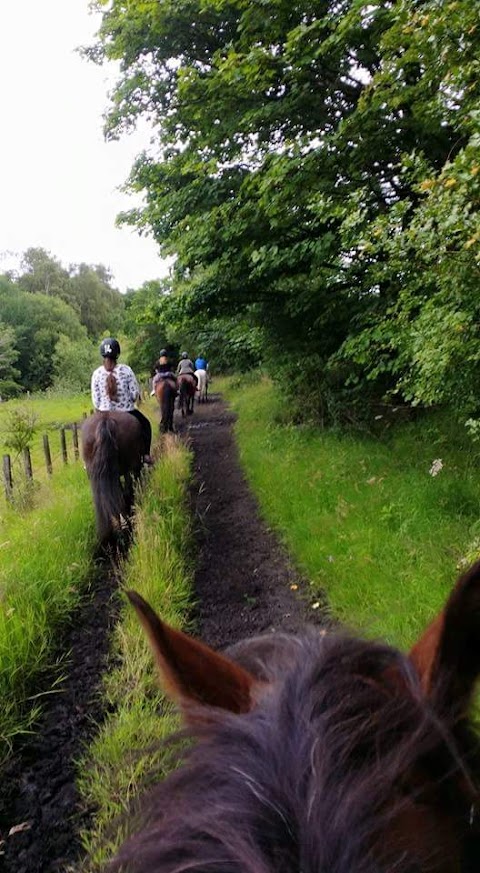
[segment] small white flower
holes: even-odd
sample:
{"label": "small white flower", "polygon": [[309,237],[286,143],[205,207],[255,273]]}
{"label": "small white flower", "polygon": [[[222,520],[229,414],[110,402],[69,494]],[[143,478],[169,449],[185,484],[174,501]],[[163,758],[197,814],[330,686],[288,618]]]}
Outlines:
{"label": "small white flower", "polygon": [[433,460],[429,473],[433,477],[438,475],[438,474],[443,468],[443,464],[442,460],[439,458],[434,460]]}

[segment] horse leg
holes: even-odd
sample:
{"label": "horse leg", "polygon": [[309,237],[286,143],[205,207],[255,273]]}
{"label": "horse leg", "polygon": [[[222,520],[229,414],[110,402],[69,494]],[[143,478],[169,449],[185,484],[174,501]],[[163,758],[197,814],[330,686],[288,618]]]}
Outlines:
{"label": "horse leg", "polygon": [[124,488],[124,495],[125,511],[127,515],[130,515],[133,507],[134,499],[134,475],[132,471],[128,471],[125,475],[124,480],[125,481]]}

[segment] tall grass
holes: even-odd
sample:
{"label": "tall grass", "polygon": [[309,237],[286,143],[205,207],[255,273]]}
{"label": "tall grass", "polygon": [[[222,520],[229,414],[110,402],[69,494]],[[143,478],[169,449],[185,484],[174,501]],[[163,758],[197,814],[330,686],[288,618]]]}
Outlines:
{"label": "tall grass", "polygon": [[[267,522],[275,528],[307,580],[306,591],[309,602],[315,604],[324,590],[334,614],[366,633],[381,636],[398,645],[408,646],[443,604],[465,554],[473,558],[478,552],[480,529],[480,494],[478,486],[478,452],[451,421],[435,416],[395,427],[380,439],[277,424],[283,413],[282,399],[267,380],[241,390],[224,383],[226,394],[239,417],[236,427],[242,462]],[[434,459],[441,459],[444,467],[434,476],[429,473]]]}
{"label": "tall grass", "polygon": [[34,678],[49,661],[58,622],[74,607],[88,582],[95,537],[92,502],[87,478],[82,466],[76,465],[62,470],[45,491],[41,505],[26,516],[10,509],[5,512],[2,519],[0,550],[0,700],[0,759],[5,755],[14,736],[28,729],[36,710],[27,696],[34,693]]}
{"label": "tall grass", "polygon": [[[101,870],[125,834],[125,822],[122,818],[131,800],[148,781],[160,777],[172,767],[171,752],[159,746],[159,741],[171,733],[176,722],[172,711],[159,691],[151,654],[133,609],[125,604],[114,638],[112,655],[118,666],[105,677],[104,692],[107,706],[112,712],[98,735],[82,765],[79,783],[85,802],[96,810],[93,828],[82,836],[88,857],[80,866],[82,872]],[[169,623],[179,626],[185,623],[191,595],[191,529],[185,490],[190,476],[190,455],[184,446],[172,439],[164,438],[165,451],[153,469],[139,503],[136,515],[135,540],[124,568],[124,587],[136,589]]]}
{"label": "tall grass", "polygon": [[[34,485],[28,485],[18,472],[15,484],[15,506],[0,505],[0,700],[0,761],[7,755],[14,736],[29,729],[37,714],[35,703],[35,676],[49,664],[57,626],[71,611],[88,585],[96,540],[93,505],[87,476],[81,463],[65,465],[59,461],[53,477],[39,476],[39,470],[44,468],[39,446],[32,454],[34,460]],[[45,394],[28,399],[43,431],[74,420],[80,421],[83,411],[89,412],[90,399],[88,395]],[[0,424],[5,422],[10,410],[26,404],[23,399],[0,404]],[[157,410],[154,402],[145,404],[145,411],[153,419]]]}

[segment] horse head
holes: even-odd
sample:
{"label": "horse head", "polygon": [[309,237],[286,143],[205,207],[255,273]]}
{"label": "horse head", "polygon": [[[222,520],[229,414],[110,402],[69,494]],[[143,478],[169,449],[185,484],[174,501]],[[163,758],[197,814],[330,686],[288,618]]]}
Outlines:
{"label": "horse head", "polygon": [[323,873],[415,873],[464,873],[478,869],[480,834],[477,817],[480,764],[479,743],[468,718],[480,666],[480,568],[480,563],[459,580],[443,610],[406,656],[389,646],[310,628],[297,636],[274,634],[242,642],[223,655],[164,623],[137,593],[128,594],[148,635],[166,692],[179,703],[190,735],[195,741],[182,765],[146,799],[146,819],[141,829],[121,850],[113,869],[172,872],[189,869],[243,873],[294,873],[316,871]]}

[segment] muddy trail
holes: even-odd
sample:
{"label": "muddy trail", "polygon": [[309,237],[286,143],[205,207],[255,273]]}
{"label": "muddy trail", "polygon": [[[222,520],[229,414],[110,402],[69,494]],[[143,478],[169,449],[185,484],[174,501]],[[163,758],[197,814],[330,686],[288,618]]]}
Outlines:
{"label": "muddy trail", "polygon": [[207,405],[197,406],[195,414],[184,428],[193,448],[195,477],[191,495],[198,549],[195,579],[195,609],[198,631],[202,639],[215,648],[223,648],[244,638],[279,629],[294,633],[307,622],[324,623],[325,616],[311,610],[308,600],[308,586],[292,565],[277,538],[261,519],[258,504],[249,487],[241,469],[233,429],[235,418],[219,395],[212,395]]}
{"label": "muddy trail", "polygon": [[[113,564],[105,563],[99,567],[89,593],[58,640],[58,654],[70,653],[62,665],[63,682],[43,697],[43,713],[35,733],[20,745],[0,776],[0,839],[5,841],[0,850],[0,871],[7,873],[67,873],[82,855],[77,833],[88,824],[90,811],[82,807],[75,785],[75,764],[106,714],[100,695],[102,674],[108,669],[109,637],[119,611],[118,582]],[[321,621],[321,616],[310,609],[301,592],[306,588],[273,534],[260,519],[257,504],[241,471],[233,431],[234,416],[219,395],[212,395],[208,404],[197,406],[194,415],[183,422],[176,412],[179,434],[189,441],[194,454],[194,479],[190,494],[196,543],[197,570],[195,575],[194,610],[199,635],[214,648],[222,648],[243,638],[280,628],[294,632],[308,620]],[[47,676],[42,690],[48,693]]]}
{"label": "muddy trail", "polygon": [[13,755],[2,769],[0,785],[0,872],[5,873],[65,873],[80,851],[78,833],[87,825],[90,812],[82,807],[75,783],[76,763],[106,714],[100,693],[102,675],[108,667],[109,636],[119,612],[118,581],[114,563],[105,556],[98,560],[95,573],[88,590],[72,614],[68,623],[59,634],[52,662],[58,661],[57,681],[53,685],[51,672],[40,678],[36,696],[43,710],[34,732],[15,746]]}

